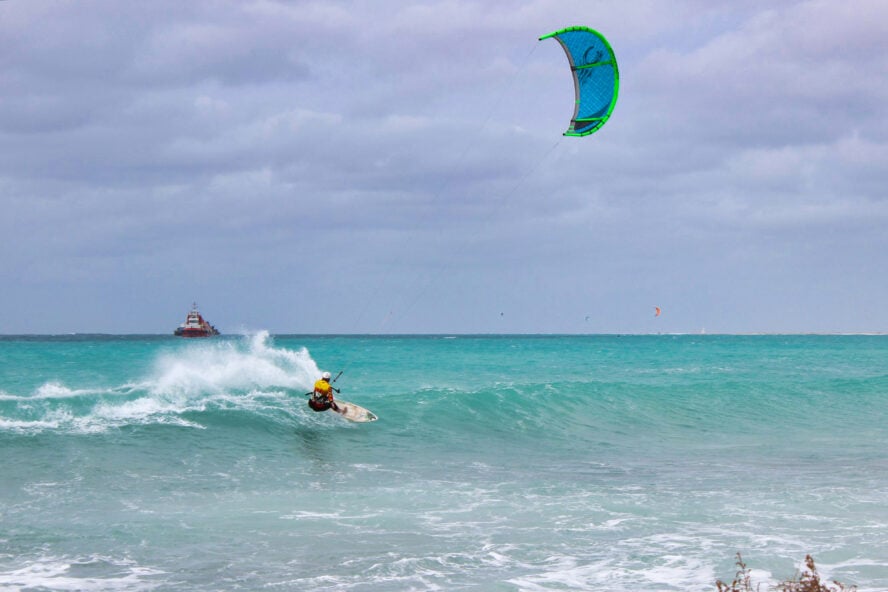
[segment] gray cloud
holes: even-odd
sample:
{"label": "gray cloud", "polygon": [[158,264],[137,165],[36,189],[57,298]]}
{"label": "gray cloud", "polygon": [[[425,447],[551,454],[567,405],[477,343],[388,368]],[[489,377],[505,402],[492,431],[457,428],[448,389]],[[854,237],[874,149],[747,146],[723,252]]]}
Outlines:
{"label": "gray cloud", "polygon": [[[633,3],[513,2],[155,2],[135,5],[102,0],[67,3],[15,0],[0,4],[0,277],[0,332],[165,332],[175,326],[193,298],[223,331],[264,328],[281,332],[444,331],[884,331],[888,322],[880,301],[886,290],[886,236],[888,8],[876,0],[844,5],[821,1],[731,3],[654,1]],[[613,118],[596,136],[562,139],[574,96],[563,54],[555,41],[535,41],[543,33],[574,24],[589,25],[607,34],[621,62],[621,94]],[[649,314],[655,303],[665,310],[655,323]]]}

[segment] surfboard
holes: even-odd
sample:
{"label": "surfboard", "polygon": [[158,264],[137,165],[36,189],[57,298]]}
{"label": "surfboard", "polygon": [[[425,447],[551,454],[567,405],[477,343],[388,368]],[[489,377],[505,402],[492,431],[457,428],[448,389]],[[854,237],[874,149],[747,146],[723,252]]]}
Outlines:
{"label": "surfboard", "polygon": [[347,402],[337,399],[336,404],[339,409],[338,413],[347,420],[354,422],[370,422],[375,421],[379,418],[373,413],[367,409],[352,403]]}

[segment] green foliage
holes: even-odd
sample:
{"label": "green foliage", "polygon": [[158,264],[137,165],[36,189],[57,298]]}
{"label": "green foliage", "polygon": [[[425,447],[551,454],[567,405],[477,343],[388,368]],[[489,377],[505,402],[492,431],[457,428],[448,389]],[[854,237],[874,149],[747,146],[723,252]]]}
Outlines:
{"label": "green foliage", "polygon": [[[774,589],[778,592],[856,592],[857,586],[846,587],[843,583],[835,581],[829,584],[822,582],[818,573],[813,558],[806,554],[805,563],[806,567],[796,578],[779,583]],[[743,561],[740,553],[738,551],[736,564],[738,568],[734,580],[729,584],[717,579],[716,584],[717,592],[759,592],[760,584],[753,588],[751,583],[750,570]]]}

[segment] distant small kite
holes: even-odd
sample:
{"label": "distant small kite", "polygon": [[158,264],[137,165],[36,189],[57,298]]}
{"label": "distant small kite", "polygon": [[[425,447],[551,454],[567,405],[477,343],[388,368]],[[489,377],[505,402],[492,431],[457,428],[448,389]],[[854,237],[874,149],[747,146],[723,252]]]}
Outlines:
{"label": "distant small kite", "polygon": [[661,308],[655,306],[655,317],[659,317],[661,313]]}

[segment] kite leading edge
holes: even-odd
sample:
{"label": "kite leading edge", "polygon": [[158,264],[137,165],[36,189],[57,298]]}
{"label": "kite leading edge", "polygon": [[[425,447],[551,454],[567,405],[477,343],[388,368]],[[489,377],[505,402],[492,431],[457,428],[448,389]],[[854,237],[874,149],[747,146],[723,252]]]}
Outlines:
{"label": "kite leading edge", "polygon": [[565,51],[570,64],[575,86],[576,107],[568,130],[564,132],[564,136],[584,136],[592,134],[603,126],[609,118],[616,103],[619,87],[619,73],[615,56],[610,45],[603,35],[587,27],[577,26],[559,30],[539,38],[540,41],[550,38],[555,38]]}

